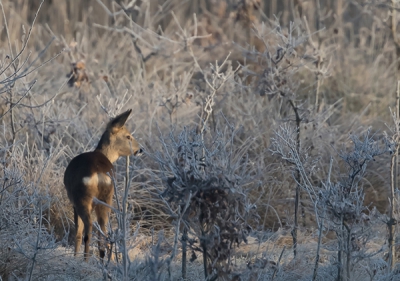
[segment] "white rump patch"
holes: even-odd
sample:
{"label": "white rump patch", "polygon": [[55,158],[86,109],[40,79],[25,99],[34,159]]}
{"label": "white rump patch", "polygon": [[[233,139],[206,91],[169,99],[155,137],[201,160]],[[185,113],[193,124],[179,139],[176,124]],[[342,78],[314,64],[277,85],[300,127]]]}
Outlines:
{"label": "white rump patch", "polygon": [[94,174],[90,177],[84,177],[82,180],[83,184],[87,186],[94,185],[98,186],[98,175],[96,174]]}

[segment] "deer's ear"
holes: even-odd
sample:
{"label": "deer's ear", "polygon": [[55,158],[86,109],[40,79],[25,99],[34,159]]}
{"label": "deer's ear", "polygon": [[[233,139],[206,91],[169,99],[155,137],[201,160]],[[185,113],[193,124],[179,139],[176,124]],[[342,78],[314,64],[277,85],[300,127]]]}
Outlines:
{"label": "deer's ear", "polygon": [[124,125],[132,111],[132,109],[130,109],[125,112],[121,114],[116,117],[110,122],[108,127],[114,132],[115,131],[117,131],[124,126]]}

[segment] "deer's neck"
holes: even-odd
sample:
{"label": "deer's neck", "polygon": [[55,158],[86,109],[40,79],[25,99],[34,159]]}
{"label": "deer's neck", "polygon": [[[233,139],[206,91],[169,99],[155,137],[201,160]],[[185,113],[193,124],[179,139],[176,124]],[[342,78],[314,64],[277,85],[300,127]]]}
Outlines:
{"label": "deer's neck", "polygon": [[119,155],[117,151],[113,149],[109,146],[105,146],[107,147],[104,147],[96,149],[97,150],[104,154],[109,160],[112,163],[116,162],[116,161],[119,157]]}
{"label": "deer's neck", "polygon": [[102,153],[108,158],[111,163],[114,163],[119,157],[118,151],[115,149],[114,148],[112,144],[110,132],[107,129],[103,134],[97,146],[96,150],[101,152]]}

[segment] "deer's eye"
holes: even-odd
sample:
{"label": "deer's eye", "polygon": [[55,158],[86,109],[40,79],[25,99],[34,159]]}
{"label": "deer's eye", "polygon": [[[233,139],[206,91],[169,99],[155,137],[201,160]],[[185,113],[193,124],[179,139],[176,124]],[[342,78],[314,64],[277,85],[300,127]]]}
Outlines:
{"label": "deer's eye", "polygon": [[125,137],[129,140],[131,140],[131,136],[129,135],[128,135]]}

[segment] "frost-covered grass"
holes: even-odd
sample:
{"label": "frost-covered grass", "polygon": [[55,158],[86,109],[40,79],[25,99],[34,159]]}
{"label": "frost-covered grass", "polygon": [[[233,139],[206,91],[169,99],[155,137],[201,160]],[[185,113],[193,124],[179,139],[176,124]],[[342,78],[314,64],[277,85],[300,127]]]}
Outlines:
{"label": "frost-covered grass", "polygon": [[[390,6],[363,5],[365,1],[336,1],[345,5],[342,16],[337,16],[335,1],[323,1],[319,15],[323,24],[317,32],[309,10],[316,10],[314,1],[302,1],[303,9],[278,7],[283,13],[269,18],[257,8],[259,2],[267,12],[266,1],[239,1],[231,6],[225,4],[233,1],[156,1],[117,1],[113,4],[109,1],[45,1],[36,18],[35,13],[39,6],[26,0],[2,1],[0,48],[0,274],[1,280],[179,280],[182,275],[182,237],[187,234],[186,280],[203,280],[206,267],[210,281],[216,275],[222,280],[338,280],[398,280],[397,264],[390,269],[387,224],[391,153],[396,143],[396,134],[389,106],[394,105],[398,68],[395,43],[386,19]],[[68,163],[75,155],[95,148],[109,118],[128,108],[133,108],[132,118],[126,123],[145,150],[144,156],[130,158],[130,183],[126,207],[129,232],[121,235],[118,210],[112,213],[108,238],[118,252],[114,260],[101,264],[97,257],[95,236],[92,245],[94,255],[88,263],[73,255],[73,214],[63,186],[63,174]],[[117,198],[121,204],[125,192],[126,158],[116,162]],[[296,184],[300,187],[298,221],[294,221]],[[124,265],[121,258],[126,244],[129,263]],[[292,229],[297,229],[297,246],[293,247]],[[207,249],[207,260],[202,258]],[[398,217],[396,204],[394,218]]]}

